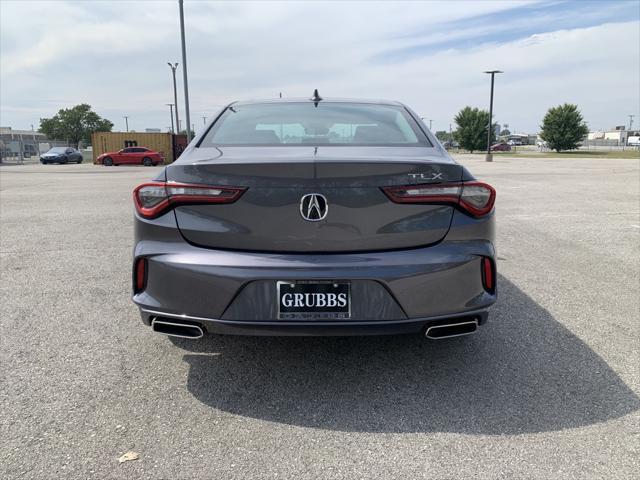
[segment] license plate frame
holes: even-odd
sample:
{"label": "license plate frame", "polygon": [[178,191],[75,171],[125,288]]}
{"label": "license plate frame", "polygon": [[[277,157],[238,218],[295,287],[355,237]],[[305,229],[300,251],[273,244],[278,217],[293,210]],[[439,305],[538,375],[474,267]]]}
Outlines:
{"label": "license plate frame", "polygon": [[[297,280],[295,281],[277,281],[277,291],[276,295],[277,309],[277,319],[282,320],[349,320],[351,317],[351,308],[352,304],[351,291],[351,283],[347,281],[313,280]],[[323,293],[346,294],[346,306],[331,306],[317,307],[295,306],[295,299],[293,297],[294,306],[283,305],[283,296],[288,293],[302,293],[303,295],[307,293]]]}

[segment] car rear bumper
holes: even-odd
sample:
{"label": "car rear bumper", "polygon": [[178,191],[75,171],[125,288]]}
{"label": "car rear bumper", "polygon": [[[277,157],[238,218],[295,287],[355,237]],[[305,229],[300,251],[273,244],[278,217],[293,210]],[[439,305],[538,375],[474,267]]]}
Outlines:
{"label": "car rear bumper", "polygon": [[140,311],[143,322],[147,325],[151,325],[154,320],[160,320],[198,326],[206,333],[213,334],[245,335],[260,336],[334,336],[383,335],[419,333],[423,333],[430,327],[441,325],[447,325],[462,322],[476,322],[479,326],[487,322],[488,314],[487,309],[427,318],[384,321],[334,321],[330,322],[304,321],[233,321],[173,314],[141,308]]}
{"label": "car rear bumper", "polygon": [[[216,250],[193,246],[185,241],[175,226],[175,219],[172,213],[151,221],[135,217],[136,235],[134,258],[144,257],[147,261],[147,281],[144,290],[134,295],[133,299],[140,309],[143,321],[149,326],[154,315],[200,323],[207,332],[218,333],[288,335],[350,335],[418,332],[434,322],[455,318],[479,316],[478,324],[485,322],[487,308],[496,301],[496,293],[486,291],[482,283],[481,264],[483,256],[495,259],[492,222],[480,223],[466,218],[453,219],[459,226],[438,244],[428,247],[391,251],[324,254],[295,254]],[[323,281],[350,282],[352,289],[352,311],[349,320],[278,320],[276,286],[278,281]]]}

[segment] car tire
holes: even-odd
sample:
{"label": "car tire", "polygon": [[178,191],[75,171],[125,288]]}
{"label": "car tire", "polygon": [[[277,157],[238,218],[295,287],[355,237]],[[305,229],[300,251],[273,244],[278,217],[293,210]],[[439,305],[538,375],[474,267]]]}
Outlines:
{"label": "car tire", "polygon": [[83,162],[83,158],[81,157],[80,157],[77,162],[77,164],[81,164]]}
{"label": "car tire", "polygon": [[59,163],[63,164],[68,164],[69,160],[68,157],[64,157],[66,158]]}
{"label": "car tire", "polygon": [[103,165],[106,166],[111,166],[113,165],[113,161],[111,157],[105,157],[102,162]]}
{"label": "car tire", "polygon": [[153,166],[153,162],[150,158],[146,157],[143,160],[142,164],[145,166]]}

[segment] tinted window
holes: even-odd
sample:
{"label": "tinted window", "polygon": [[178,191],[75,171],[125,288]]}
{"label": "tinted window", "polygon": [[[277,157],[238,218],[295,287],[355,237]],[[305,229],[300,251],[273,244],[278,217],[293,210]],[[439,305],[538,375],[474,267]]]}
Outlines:
{"label": "tinted window", "polygon": [[226,109],[201,142],[199,146],[232,145],[298,145],[302,144],[319,145],[323,144],[344,145],[386,145],[413,146],[422,145],[431,146],[428,140],[405,109],[399,106],[367,104],[319,102],[317,108],[312,101],[303,103],[273,103],[232,106]]}
{"label": "tinted window", "polygon": [[64,147],[53,147],[55,148],[51,148],[47,153],[65,153],[66,148]]}

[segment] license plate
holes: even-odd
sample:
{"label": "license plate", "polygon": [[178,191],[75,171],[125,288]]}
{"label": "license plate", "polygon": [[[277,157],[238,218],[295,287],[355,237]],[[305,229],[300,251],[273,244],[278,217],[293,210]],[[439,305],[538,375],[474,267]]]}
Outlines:
{"label": "license plate", "polygon": [[277,285],[278,319],[349,319],[351,311],[350,283],[301,281],[293,282],[279,281]]}

